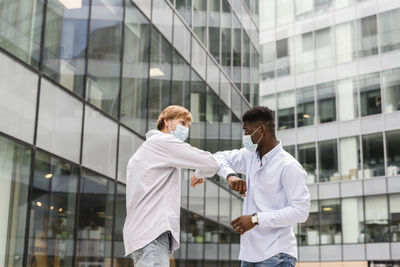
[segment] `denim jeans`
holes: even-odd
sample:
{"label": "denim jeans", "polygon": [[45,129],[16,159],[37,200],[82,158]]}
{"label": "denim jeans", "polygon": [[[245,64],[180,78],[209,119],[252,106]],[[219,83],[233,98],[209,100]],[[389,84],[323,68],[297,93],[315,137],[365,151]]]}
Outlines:
{"label": "denim jeans", "polygon": [[280,253],[264,261],[260,262],[253,263],[244,261],[242,261],[241,267],[294,267],[296,264],[296,259],[293,257],[287,254],[283,253]]}
{"label": "denim jeans", "polygon": [[156,266],[165,267],[169,267],[169,261],[170,245],[171,235],[169,231],[163,233],[156,239],[144,247],[131,253],[130,256],[133,259],[135,267],[151,267]]}

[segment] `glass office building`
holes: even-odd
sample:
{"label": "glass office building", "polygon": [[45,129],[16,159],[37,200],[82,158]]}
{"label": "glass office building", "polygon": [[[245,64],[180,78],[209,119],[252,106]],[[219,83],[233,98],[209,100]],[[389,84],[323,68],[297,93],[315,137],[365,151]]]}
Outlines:
{"label": "glass office building", "polygon": [[260,103],[274,109],[278,135],[287,151],[297,158],[308,173],[308,181],[312,198],[310,215],[307,222],[295,226],[298,240],[300,266],[348,266],[399,266],[400,254],[400,1],[374,0],[260,0],[260,54]]}
{"label": "glass office building", "polygon": [[[125,217],[125,190],[127,161],[144,140],[146,131],[154,129],[160,111],[170,104],[183,105],[191,110],[193,118],[189,141],[194,146],[214,152],[241,146],[241,114],[259,101],[259,56],[258,5],[257,1],[227,0],[135,0],[36,0],[28,1],[0,0],[0,213],[3,217],[0,221],[0,266],[18,267],[27,266],[83,267],[96,266],[118,267],[133,265],[123,254],[122,229]],[[234,266],[238,264],[239,237],[230,226],[230,221],[241,215],[242,198],[230,191],[225,179],[214,177],[195,189],[189,187],[190,170],[183,170],[181,208],[181,249],[175,253],[175,266]]]}

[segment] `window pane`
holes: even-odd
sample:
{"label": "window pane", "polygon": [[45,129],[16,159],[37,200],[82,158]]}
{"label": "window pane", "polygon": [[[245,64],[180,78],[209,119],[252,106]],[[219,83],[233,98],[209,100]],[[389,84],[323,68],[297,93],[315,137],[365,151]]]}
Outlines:
{"label": "window pane", "polygon": [[212,59],[211,57],[207,57],[207,82],[210,87],[210,89],[218,95],[220,95],[220,77],[221,73],[217,65]]}
{"label": "window pane", "polygon": [[221,78],[220,87],[220,97],[228,107],[231,107],[232,97],[231,89],[231,85],[230,83],[224,74],[221,73],[221,75],[220,80]]}
{"label": "window pane", "polygon": [[[78,180],[78,167],[72,165],[66,162],[55,159],[43,153],[36,152],[35,170],[33,184],[31,217],[29,238],[30,238],[28,261],[28,266],[45,266],[50,263],[54,266],[73,266],[73,257],[74,237],[76,210],[75,212],[77,198]],[[34,248],[40,248],[48,253],[44,253]]]}
{"label": "window pane", "polygon": [[172,49],[171,45],[154,27],[152,30],[150,64],[150,75],[149,98],[152,101],[149,101],[148,113],[148,129],[155,129],[157,120],[161,111],[170,104],[171,86],[171,65],[172,55],[171,57]]}
{"label": "window pane", "polygon": [[231,48],[232,44],[231,21],[231,10],[230,5],[229,5],[227,0],[222,0],[221,27],[222,32],[221,35],[221,64],[225,72],[230,76],[231,76]]}
{"label": "window pane", "polygon": [[342,180],[354,180],[362,177],[361,172],[360,154],[359,139],[358,137],[350,137],[346,138],[340,139],[340,160],[341,176]]}
{"label": "window pane", "polygon": [[[185,20],[188,25],[192,24],[191,23],[191,12],[192,0],[175,0],[175,5],[176,9],[179,13]],[[149,0],[144,0],[147,1]]]}
{"label": "window pane", "polygon": [[224,225],[230,227],[231,218],[230,215],[230,196],[229,192],[224,189],[220,187],[219,190],[220,195],[219,196],[219,222]]}
{"label": "window pane", "polygon": [[232,110],[235,115],[239,118],[243,117],[242,116],[241,111],[241,97],[237,91],[232,87]]}
{"label": "window pane", "polygon": [[326,12],[324,11],[330,10],[330,9],[332,5],[332,0],[314,0],[314,7],[316,11],[321,11]]}
{"label": "window pane", "polygon": [[122,232],[126,216],[126,186],[121,184],[117,184],[117,187],[115,201],[116,202],[115,209],[115,223],[113,236],[114,258],[114,266],[119,267],[129,267],[132,262],[130,258],[124,256],[123,230]]}
{"label": "window pane", "polygon": [[94,265],[100,265],[106,267],[110,267],[112,263],[111,261],[113,225],[114,201],[114,190],[115,184],[111,180],[107,179],[88,171],[84,171],[81,178],[80,189],[79,211],[78,222],[78,238],[76,256],[76,261],[78,265],[90,262]]}
{"label": "window pane", "polygon": [[174,34],[174,48],[181,53],[187,62],[191,61],[190,60],[191,35],[190,32],[178,16],[174,15],[174,33],[180,33],[178,34]]}
{"label": "window pane", "polygon": [[320,142],[319,145],[319,181],[321,182],[338,181],[339,179],[338,167],[337,158],[337,144],[336,140],[330,140],[328,141]]}
{"label": "window pane", "polygon": [[128,163],[128,162],[133,155],[143,142],[143,140],[133,133],[125,128],[121,126],[120,128],[119,145],[118,169],[118,180],[124,182],[126,182],[126,171]]}
{"label": "window pane", "polygon": [[400,110],[400,69],[394,69],[383,72],[383,86],[385,98],[385,113],[389,113]]}
{"label": "window pane", "polygon": [[336,0],[335,3],[335,5],[336,9],[337,9],[349,6],[354,3],[352,2],[355,0]]}
{"label": "window pane", "polygon": [[298,160],[299,162],[303,167],[306,171],[308,175],[307,183],[311,184],[316,182],[316,148],[315,143],[308,143],[310,144],[306,144],[298,145]]}
{"label": "window pane", "polygon": [[376,15],[363,18],[357,21],[358,37],[358,57],[364,57],[374,55],[378,53],[377,34],[377,19]]}
{"label": "window pane", "polygon": [[351,78],[341,80],[337,82],[338,92],[338,111],[339,119],[342,121],[350,120],[354,119],[358,117],[358,96],[356,80]]}
{"label": "window pane", "polygon": [[152,3],[153,12],[152,17],[152,22],[163,35],[169,42],[172,42],[172,21],[173,11],[165,1],[166,0],[153,0]]}
{"label": "window pane", "polygon": [[74,162],[79,163],[80,158],[81,136],[82,127],[83,107],[82,102],[56,87],[45,79],[42,79],[41,85],[39,113],[37,135],[37,145],[53,153],[61,156]]}
{"label": "window pane", "polygon": [[237,118],[233,113],[232,116],[232,133],[231,148],[229,149],[239,149],[243,147],[242,140],[242,125],[241,120]]}
{"label": "window pane", "polygon": [[296,127],[295,126],[295,96],[294,91],[290,91],[288,92],[280,93],[279,92],[277,101],[278,103],[278,129],[281,130],[287,129]]}
{"label": "window pane", "polygon": [[[146,129],[146,119],[147,93],[149,66],[148,62],[149,58],[149,36],[150,32],[149,21],[141,14],[139,10],[128,1],[126,6],[125,25],[123,68],[123,73],[121,99],[121,115],[120,113],[121,122],[140,133],[145,135]],[[136,49],[131,49],[133,45]]]}
{"label": "window pane", "polygon": [[[2,223],[0,229],[0,245],[2,249],[2,256],[0,260],[0,266],[13,267],[22,267],[23,265],[25,239],[27,206],[29,186],[31,159],[31,152],[29,149],[0,137],[0,179],[1,187],[0,200],[2,204],[0,210],[2,217]],[[6,266],[5,262],[9,263]]]}
{"label": "window pane", "polygon": [[276,100],[275,95],[268,95],[266,96],[262,96],[260,104],[269,108],[273,113],[274,120],[276,121],[275,115],[276,109]]}
{"label": "window pane", "polygon": [[229,108],[221,101],[220,100],[220,105],[219,120],[220,124],[219,135],[219,145],[218,150],[220,151],[227,150],[231,149],[231,120],[232,122],[231,116],[231,112]]}
{"label": "window pane", "polygon": [[0,121],[0,128],[2,132],[22,140],[29,143],[33,143],[34,132],[36,113],[36,105],[38,81],[38,75],[30,71],[14,60],[10,58],[3,53],[0,53]]}
{"label": "window pane", "polygon": [[394,242],[398,242],[400,239],[400,194],[389,195],[390,218],[391,228],[390,227],[391,237],[390,241]]}
{"label": "window pane", "polygon": [[379,19],[380,35],[381,49],[382,53],[395,50],[400,48],[400,9],[394,9],[396,10],[391,10],[380,14]]}
{"label": "window pane", "polygon": [[191,62],[193,69],[195,69],[203,80],[206,76],[206,54],[199,42],[193,37],[192,38],[192,62]]}
{"label": "window pane", "polygon": [[337,64],[339,64],[352,61],[355,57],[355,52],[356,54],[355,43],[356,43],[354,29],[354,22],[345,23],[335,26],[336,52],[336,58]]}
{"label": "window pane", "polygon": [[[207,180],[206,182],[206,186],[205,207],[205,216],[210,219],[215,221],[216,223],[218,220],[218,192],[219,188],[215,183],[210,181],[211,180]],[[217,231],[213,233],[209,233],[210,237],[209,239],[206,231],[206,242],[211,242],[212,239],[214,243],[214,239],[211,238],[211,235],[216,234],[218,234]]]}
{"label": "window pane", "polygon": [[299,236],[300,240],[299,245],[318,245],[319,243],[319,214],[318,201],[312,199],[311,203],[310,210],[308,218],[306,222],[300,224],[299,231]]}
{"label": "window pane", "polygon": [[189,109],[190,93],[190,87],[189,89],[190,83],[190,67],[182,57],[174,50],[173,53],[173,72],[172,70],[173,77],[171,95],[171,105],[178,105],[183,106]]}
{"label": "window pane", "polygon": [[275,53],[275,42],[271,42],[266,44],[261,45],[261,52],[262,50],[261,59],[261,79],[264,80],[273,79],[275,76],[275,63],[274,61],[276,56]]}
{"label": "window pane", "polygon": [[[204,216],[205,212],[204,207],[205,203],[204,202],[205,190],[205,186],[203,182],[200,186],[199,184],[196,188],[189,187],[189,206],[188,206],[190,211],[196,213],[196,214]],[[193,173],[194,172],[189,172],[189,176],[190,178]]]}
{"label": "window pane", "polygon": [[295,0],[296,8],[296,20],[304,18],[310,15],[313,11],[313,0]]}
{"label": "window pane", "polygon": [[367,135],[362,136],[363,161],[364,167],[364,178],[367,178],[375,176],[381,176],[385,175],[384,166],[383,138],[382,133],[373,134]]}
{"label": "window pane", "polygon": [[369,196],[365,197],[365,209],[366,215],[365,213],[366,227],[366,243],[375,242],[385,242],[389,241],[388,234],[389,234],[388,219],[388,213],[387,198],[385,194],[381,196]]}
{"label": "window pane", "polygon": [[293,145],[291,146],[285,146],[284,149],[286,151],[290,154],[295,158],[296,158],[295,151],[295,146]]}
{"label": "window pane", "polygon": [[206,110],[206,85],[204,81],[192,70],[192,74],[190,102],[190,109],[192,116],[193,121],[190,130],[190,144],[197,147],[201,149],[205,149],[205,132]]}
{"label": "window pane", "polygon": [[202,43],[206,45],[206,36],[207,16],[207,1],[199,0],[193,0],[193,30]]}
{"label": "window pane", "polygon": [[84,94],[83,93],[85,65],[85,61],[87,42],[87,34],[89,11],[89,0],[80,1],[80,6],[72,9],[64,5],[65,2],[50,0],[47,5],[45,42],[44,44],[43,67],[43,71],[52,78],[68,89],[80,95]]}
{"label": "window pane", "polygon": [[209,18],[209,29],[208,27],[209,33],[208,46],[209,50],[216,60],[217,60],[218,63],[220,59],[219,53],[220,43],[220,18],[221,20],[220,11],[220,0],[210,0],[209,3],[209,10],[208,14]]}
{"label": "window pane", "polygon": [[232,43],[232,62],[233,70],[232,68],[233,73],[232,77],[234,82],[240,91],[241,89],[241,77],[242,53],[243,55],[243,60],[247,60],[250,52],[250,39],[246,39],[247,43],[243,42],[243,49],[242,46],[242,34],[241,25],[237,17],[233,14],[233,18]]}
{"label": "window pane", "polygon": [[206,147],[206,151],[211,151],[209,152],[214,153],[218,151],[219,126],[219,99],[217,95],[209,88],[207,88],[206,105]]}
{"label": "window pane", "polygon": [[116,167],[116,156],[118,125],[97,111],[86,105],[85,114],[85,120],[82,157],[82,165],[85,166],[110,177],[115,177]]}
{"label": "window pane", "polygon": [[305,33],[301,35],[295,36],[295,60],[296,64],[295,69],[296,69],[296,73],[300,73],[310,71],[314,69],[314,63],[315,59],[314,54],[315,51],[314,46],[313,32],[308,32],[310,33]]}
{"label": "window pane", "polygon": [[398,174],[400,174],[400,131],[398,130],[396,131],[390,131],[386,133],[386,137],[387,159],[387,167],[388,165],[387,174],[389,176],[394,176]]}
{"label": "window pane", "polygon": [[40,50],[41,34],[42,30],[43,2],[42,0],[34,0],[26,2],[20,2],[13,0],[0,0],[0,20],[2,24],[0,30],[0,46],[15,56],[37,68],[39,64]]}
{"label": "window pane", "polygon": [[122,0],[93,0],[92,2],[88,54],[88,73],[86,93],[86,97],[89,102],[114,117],[118,117],[118,99],[120,83],[120,70],[122,23],[123,13]]}
{"label": "window pane", "polygon": [[342,212],[341,210],[343,233],[343,243],[364,243],[365,241],[364,213],[363,200],[362,198],[343,198],[342,201]]}
{"label": "window pane", "polygon": [[311,86],[310,87],[306,87],[302,88],[296,90],[297,112],[297,127],[307,126],[312,125],[314,125],[315,119],[315,107],[314,92],[314,88],[315,87]]}
{"label": "window pane", "polygon": [[293,47],[294,45],[293,38],[288,39],[287,37],[286,39],[278,40],[276,43],[276,76],[279,76],[278,77],[287,75],[294,72],[293,71],[294,60],[293,53]]}
{"label": "window pane", "polygon": [[320,201],[321,218],[320,225],[321,231],[320,236],[321,244],[342,244],[341,219],[341,207],[339,199],[333,199],[331,200],[324,200]]}
{"label": "window pane", "polygon": [[277,23],[278,26],[281,25],[287,24],[294,21],[294,4],[293,0],[279,0],[281,1],[276,1]]}
{"label": "window pane", "polygon": [[335,83],[333,82],[328,82],[330,83],[326,83],[317,85],[318,112],[319,122],[320,123],[324,123],[334,121],[336,120],[336,106],[335,87]]}
{"label": "window pane", "polygon": [[322,68],[330,66],[334,63],[334,51],[333,47],[334,39],[331,28],[324,28],[326,29],[317,30],[315,33],[315,38],[316,60],[316,68]]}
{"label": "window pane", "polygon": [[381,113],[381,106],[380,77],[379,73],[374,73],[363,75],[359,77],[360,97],[361,112],[361,116],[365,116],[370,115]]}
{"label": "window pane", "polygon": [[275,0],[260,0],[259,5],[260,10],[260,14],[263,14],[258,18],[260,18],[259,25],[260,31],[261,31],[273,28],[275,25]]}

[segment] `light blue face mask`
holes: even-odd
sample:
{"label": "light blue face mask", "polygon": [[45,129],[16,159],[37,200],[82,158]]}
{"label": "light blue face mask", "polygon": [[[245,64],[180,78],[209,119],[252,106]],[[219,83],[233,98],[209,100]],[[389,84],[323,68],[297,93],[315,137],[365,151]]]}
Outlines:
{"label": "light blue face mask", "polygon": [[253,153],[256,152],[258,145],[263,136],[261,136],[257,143],[254,144],[251,138],[252,135],[256,133],[261,126],[260,126],[250,135],[243,135],[243,139],[242,140],[244,147],[249,151]]}
{"label": "light blue face mask", "polygon": [[175,131],[171,131],[172,136],[173,135],[180,140],[184,142],[187,138],[189,133],[189,128],[185,127],[178,123]]}

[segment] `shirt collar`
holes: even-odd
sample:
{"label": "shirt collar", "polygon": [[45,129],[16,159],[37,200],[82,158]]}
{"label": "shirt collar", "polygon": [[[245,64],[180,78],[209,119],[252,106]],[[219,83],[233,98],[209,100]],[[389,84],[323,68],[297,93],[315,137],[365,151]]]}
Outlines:
{"label": "shirt collar", "polygon": [[264,154],[263,160],[264,158],[268,161],[266,162],[270,162],[274,157],[275,156],[283,149],[282,146],[282,144],[280,140],[276,140],[278,141],[278,144],[270,151],[265,155]]}

